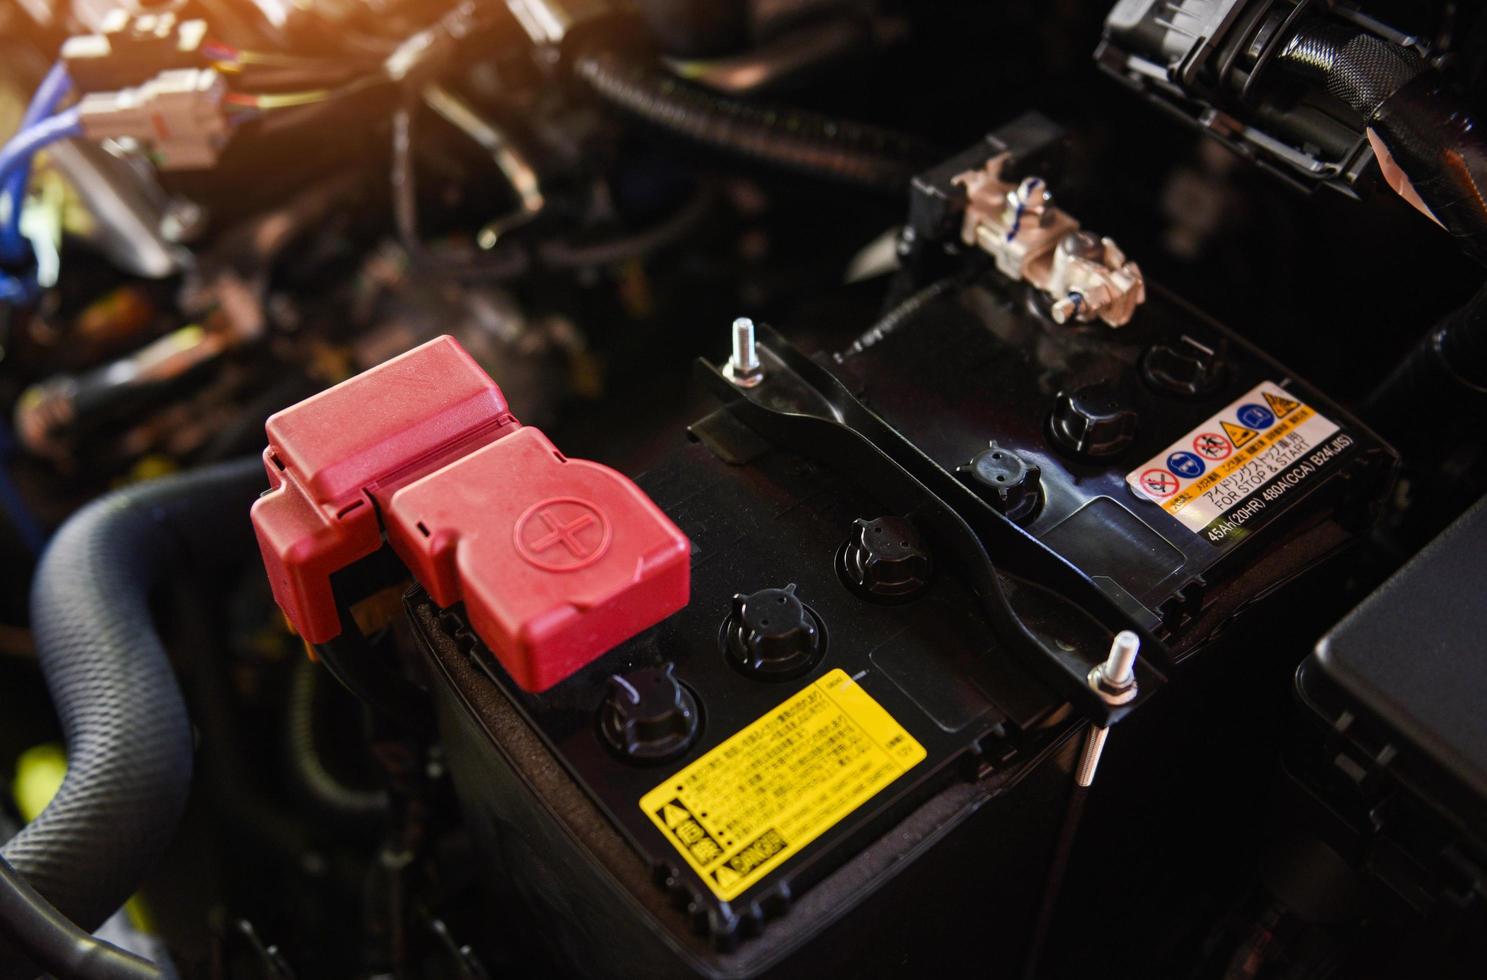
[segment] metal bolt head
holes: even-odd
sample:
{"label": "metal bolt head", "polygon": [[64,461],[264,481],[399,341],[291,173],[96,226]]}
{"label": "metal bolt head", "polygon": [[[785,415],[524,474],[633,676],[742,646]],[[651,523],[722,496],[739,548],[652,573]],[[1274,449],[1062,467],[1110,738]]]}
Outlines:
{"label": "metal bolt head", "polygon": [[1042,177],[1030,176],[1022,180],[1014,192],[1015,203],[1031,214],[1040,214],[1053,204],[1053,196]]}
{"label": "metal bolt head", "polygon": [[1087,231],[1080,230],[1065,235],[1058,245],[1058,251],[1071,258],[1079,258],[1103,264],[1106,252],[1104,241],[1099,236]]}
{"label": "metal bolt head", "polygon": [[1134,665],[1140,649],[1140,637],[1135,633],[1126,629],[1115,636],[1104,667],[1106,680],[1114,686],[1123,686],[1135,683]]}
{"label": "metal bolt head", "polygon": [[1133,699],[1137,692],[1135,665],[1140,646],[1140,638],[1136,633],[1127,630],[1119,632],[1114,638],[1106,661],[1092,669],[1088,678],[1089,684],[1108,704],[1124,704]]}
{"label": "metal bolt head", "polygon": [[1077,317],[1086,300],[1083,294],[1077,291],[1071,291],[1065,296],[1054,302],[1050,310],[1051,315],[1055,323],[1062,325]]}
{"label": "metal bolt head", "polygon": [[763,380],[764,372],[758,355],[755,323],[752,319],[741,317],[733,320],[731,336],[731,356],[724,370],[725,376],[734,384],[740,387],[754,387]]}

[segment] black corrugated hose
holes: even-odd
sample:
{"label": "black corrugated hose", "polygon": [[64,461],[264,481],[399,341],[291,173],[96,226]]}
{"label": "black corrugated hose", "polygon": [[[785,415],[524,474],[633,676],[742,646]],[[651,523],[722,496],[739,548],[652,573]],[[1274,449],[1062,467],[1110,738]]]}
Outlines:
{"label": "black corrugated hose", "polygon": [[[168,570],[184,565],[198,571],[252,549],[248,508],[267,482],[260,462],[251,458],[184,473],[112,492],[77,512],[56,534],[37,571],[31,598],[31,615],[38,660],[63,729],[69,755],[68,773],[46,810],[2,847],[4,858],[65,917],[89,932],[96,928],[130,896],[166,850],[181,816],[191,784],[193,737],[184,702],[151,615],[149,599],[153,587]],[[0,976],[23,967],[16,948],[0,947]]]}
{"label": "black corrugated hose", "polygon": [[1430,68],[1418,53],[1350,27],[1326,21],[1305,23],[1278,56],[1278,63],[1293,72],[1324,83],[1330,93],[1356,111],[1385,146],[1431,212],[1475,260],[1487,265],[1487,137],[1463,98],[1440,73]]}
{"label": "black corrugated hose", "polygon": [[910,138],[881,128],[837,120],[806,111],[759,106],[716,95],[681,81],[648,64],[633,61],[611,53],[582,55],[575,63],[574,70],[601,98],[626,112],[670,132],[731,153],[795,171],[886,190],[902,191],[928,159],[927,149]]}
{"label": "black corrugated hose", "polygon": [[74,980],[159,980],[164,974],[154,964],[86,933],[62,915],[4,860],[0,858],[0,934],[50,974]]}

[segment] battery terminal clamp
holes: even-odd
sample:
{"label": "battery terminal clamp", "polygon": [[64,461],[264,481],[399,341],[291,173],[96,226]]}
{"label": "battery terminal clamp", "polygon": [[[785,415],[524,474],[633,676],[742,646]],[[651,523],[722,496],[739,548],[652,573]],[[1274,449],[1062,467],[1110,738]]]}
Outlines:
{"label": "battery terminal clamp", "polygon": [[690,541],[630,479],[600,464],[566,457],[538,430],[517,421],[496,384],[452,338],[441,337],[277,414],[268,421],[265,460],[271,488],[253,507],[252,517],[275,598],[296,630],[310,644],[325,644],[341,634],[345,614],[331,585],[331,575],[379,552],[386,544],[440,608],[462,604],[473,629],[520,688],[545,691],[615,646],[685,606],[690,588]]}
{"label": "battery terminal clamp", "polygon": [[1052,193],[1043,177],[1028,176],[1015,183],[1004,180],[1004,172],[1011,159],[1011,152],[992,157],[983,167],[959,174],[951,182],[964,190],[967,199],[960,238],[965,245],[981,249],[993,258],[1000,273],[1015,281],[1027,281],[1050,301],[1050,314],[1057,323],[1102,321],[1113,328],[1128,324],[1145,298],[1144,274],[1111,239],[1082,230],[1079,220],[1054,205]]}

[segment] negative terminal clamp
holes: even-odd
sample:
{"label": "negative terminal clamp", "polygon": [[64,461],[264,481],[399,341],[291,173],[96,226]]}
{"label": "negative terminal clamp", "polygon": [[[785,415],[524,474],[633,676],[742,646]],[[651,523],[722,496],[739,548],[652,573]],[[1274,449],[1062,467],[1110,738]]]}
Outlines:
{"label": "negative terminal clamp", "polygon": [[967,204],[961,234],[964,244],[982,249],[994,259],[1000,272],[1014,280],[1028,282],[1046,295],[1052,304],[1050,312],[1056,322],[1101,320],[1113,328],[1127,324],[1145,298],[1144,278],[1139,267],[1128,259],[1112,240],[1083,231],[1078,220],[1054,205],[1053,196],[1044,180],[1032,175],[1015,184],[1003,180],[1003,172],[1012,155],[1003,152],[989,160],[983,168],[958,175],[953,182],[966,190]]}

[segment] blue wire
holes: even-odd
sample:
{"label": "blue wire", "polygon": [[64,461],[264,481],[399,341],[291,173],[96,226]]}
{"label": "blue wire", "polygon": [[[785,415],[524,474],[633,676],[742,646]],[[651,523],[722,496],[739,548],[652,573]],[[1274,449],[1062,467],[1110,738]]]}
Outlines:
{"label": "blue wire", "polygon": [[34,155],[49,144],[64,139],[81,135],[82,127],[78,110],[74,107],[41,122],[19,133],[0,150],[0,185],[4,185],[21,167],[27,166]]}
{"label": "blue wire", "polygon": [[[47,145],[60,140],[81,135],[82,128],[78,110],[74,107],[22,131],[0,150],[0,186],[5,186],[18,169],[27,167],[34,154]],[[16,303],[29,298],[34,291],[34,284],[12,276],[0,275],[0,302]]]}
{"label": "blue wire", "polygon": [[[0,152],[0,197],[9,198],[9,210],[0,226],[0,258],[18,262],[26,257],[29,249],[20,230],[21,209],[29,177],[31,159],[37,150],[48,143],[81,132],[76,111],[69,113],[71,119],[40,132],[42,124],[52,120],[58,105],[72,90],[72,82],[64,64],[59,61],[48,73],[31,100],[15,137]],[[47,531],[31,512],[23,496],[10,477],[8,464],[15,445],[9,427],[0,422],[0,510],[5,512],[21,540],[33,554],[40,554],[47,542]],[[17,278],[0,275],[0,303],[12,304],[28,300],[34,288]]]}
{"label": "blue wire", "polygon": [[[26,245],[20,230],[20,219],[30,168],[29,161],[0,186],[0,198],[9,199],[9,209],[4,221],[0,223],[0,260],[19,261],[26,257]],[[61,102],[72,91],[72,81],[64,63],[58,62],[50,70],[34,94],[17,131],[18,135],[52,116]]]}

